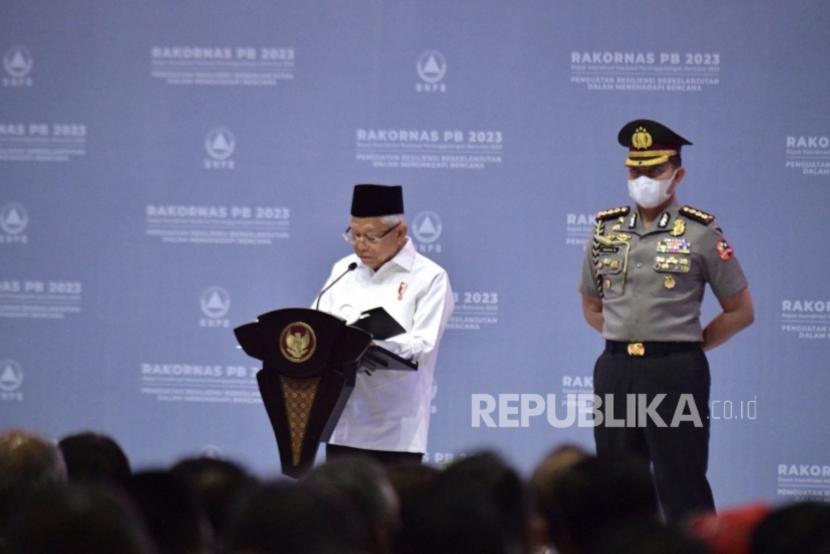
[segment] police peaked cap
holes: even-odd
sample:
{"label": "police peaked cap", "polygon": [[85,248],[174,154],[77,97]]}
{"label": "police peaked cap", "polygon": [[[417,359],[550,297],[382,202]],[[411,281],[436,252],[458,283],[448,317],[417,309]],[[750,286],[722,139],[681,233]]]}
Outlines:
{"label": "police peaked cap", "polygon": [[644,167],[657,165],[667,162],[671,157],[679,154],[683,145],[692,145],[692,143],[661,123],[646,119],[637,119],[623,126],[618,135],[618,143],[630,149],[625,164],[630,167]]}

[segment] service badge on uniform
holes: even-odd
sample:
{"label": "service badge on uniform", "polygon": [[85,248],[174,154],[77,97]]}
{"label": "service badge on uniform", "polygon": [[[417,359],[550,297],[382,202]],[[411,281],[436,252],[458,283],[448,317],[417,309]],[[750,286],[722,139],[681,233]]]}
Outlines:
{"label": "service badge on uniform", "polygon": [[674,219],[671,232],[670,230],[670,235],[675,237],[682,236],[685,232],[686,229],[685,220],[681,218]]}
{"label": "service badge on uniform", "polygon": [[716,247],[719,256],[722,261],[727,261],[731,259],[734,253],[731,247],[725,239],[722,239],[717,242]]}
{"label": "service badge on uniform", "polygon": [[676,287],[676,281],[672,275],[665,275],[664,280],[664,287],[670,290]]}

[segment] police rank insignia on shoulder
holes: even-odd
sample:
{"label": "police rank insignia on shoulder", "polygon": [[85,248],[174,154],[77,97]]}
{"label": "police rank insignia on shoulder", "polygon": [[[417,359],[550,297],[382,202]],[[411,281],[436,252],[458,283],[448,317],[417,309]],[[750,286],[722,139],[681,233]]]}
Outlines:
{"label": "police rank insignia on shoulder", "polygon": [[715,220],[715,216],[706,212],[687,205],[682,206],[678,212],[689,218],[702,224],[707,225]]}
{"label": "police rank insignia on shoulder", "polygon": [[604,221],[615,218],[622,217],[626,216],[630,211],[630,206],[623,206],[617,208],[601,211],[596,214],[596,221]]}

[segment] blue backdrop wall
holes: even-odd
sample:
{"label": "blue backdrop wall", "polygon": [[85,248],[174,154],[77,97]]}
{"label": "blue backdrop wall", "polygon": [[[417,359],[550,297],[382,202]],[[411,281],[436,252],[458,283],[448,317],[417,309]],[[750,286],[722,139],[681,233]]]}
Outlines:
{"label": "blue backdrop wall", "polygon": [[[593,212],[627,203],[623,149],[614,140],[621,125],[639,116],[661,120],[696,143],[683,152],[688,172],[680,199],[717,215],[749,277],[758,312],[755,325],[709,356],[713,369],[711,477],[718,503],[830,495],[828,334],[827,251],[821,233],[830,197],[830,4],[819,0],[725,2],[525,0],[310,2],[303,1],[51,2],[5,2],[0,31],[0,427],[23,426],[54,438],[87,428],[112,433],[138,466],[167,464],[184,455],[208,452],[237,459],[264,475],[277,473],[277,451],[253,378],[256,365],[237,349],[231,328],[274,308],[310,304],[334,261],[349,250],[338,234],[345,228],[352,184],[360,182],[403,183],[412,236],[421,251],[449,269],[458,305],[445,337],[438,367],[428,460],[440,463],[481,448],[496,448],[526,472],[554,445],[569,441],[592,447],[591,429],[576,421],[554,426],[544,411],[564,417],[591,393],[591,372],[603,342],[583,321],[576,283]],[[709,294],[703,316],[711,318],[717,307]]]}

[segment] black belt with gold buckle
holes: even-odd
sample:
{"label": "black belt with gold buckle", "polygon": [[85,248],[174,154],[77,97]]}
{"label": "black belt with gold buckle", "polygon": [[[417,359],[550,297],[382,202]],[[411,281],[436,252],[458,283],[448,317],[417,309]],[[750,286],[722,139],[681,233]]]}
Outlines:
{"label": "black belt with gold buckle", "polygon": [[668,342],[646,341],[634,341],[628,342],[622,341],[606,340],[606,352],[614,354],[626,354],[631,357],[662,356],[677,353],[699,351],[702,349],[702,343],[698,342]]}

